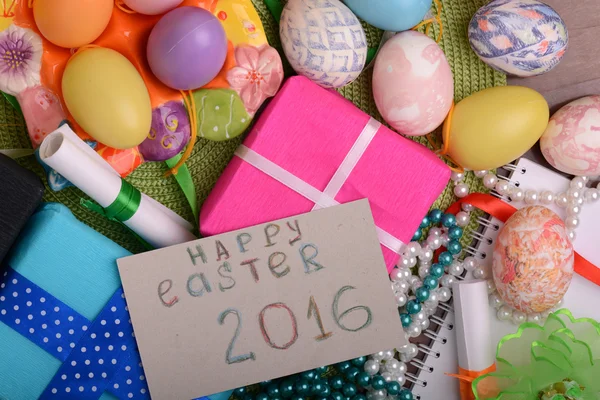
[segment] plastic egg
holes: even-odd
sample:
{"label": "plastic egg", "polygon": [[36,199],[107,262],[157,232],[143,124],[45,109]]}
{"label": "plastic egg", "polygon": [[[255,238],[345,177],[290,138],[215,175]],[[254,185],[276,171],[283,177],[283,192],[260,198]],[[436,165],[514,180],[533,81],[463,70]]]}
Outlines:
{"label": "plastic egg", "polygon": [[145,160],[152,161],[165,161],[175,156],[181,152],[190,139],[190,124],[188,114],[186,108],[181,102],[170,101],[156,108],[152,112],[152,125],[146,139],[140,144],[138,148]]}
{"label": "plastic egg", "polygon": [[553,115],[540,141],[541,151],[548,162],[555,168],[568,174],[586,176],[595,176],[600,174],[600,96],[589,96],[574,101],[566,105]]}
{"label": "plastic egg", "polygon": [[506,164],[520,157],[534,145],[544,132],[548,123],[549,113],[549,107],[544,97],[533,89],[517,86],[506,86],[489,88],[473,94],[456,104],[453,113],[445,122],[444,129],[449,129],[448,153],[459,165],[471,170],[491,170]]}
{"label": "plastic egg", "polygon": [[565,23],[554,9],[548,5],[536,0],[494,0],[477,11],[469,25],[468,34],[471,47],[482,60],[492,67],[502,72],[513,75],[523,77],[535,76],[549,71],[557,65],[565,54],[568,43],[568,33]]}
{"label": "plastic egg", "polygon": [[547,311],[558,303],[564,296],[572,280],[574,269],[574,251],[566,231],[565,225],[557,214],[544,206],[531,206],[520,209],[508,220],[498,235],[493,254],[493,278],[499,295],[506,304],[525,313],[535,313]]}
{"label": "plastic egg", "polygon": [[154,27],[149,37],[147,45],[147,55],[149,66],[156,77],[166,85],[172,88],[180,90],[187,90],[200,88],[214,79],[223,67],[227,54],[227,38],[223,27],[218,19],[207,10],[196,7],[179,7],[164,15]]}
{"label": "plastic egg", "polygon": [[96,40],[106,28],[111,18],[114,4],[113,0],[34,0],[33,5],[33,13],[36,25],[45,38],[57,46],[68,48],[80,47]]}
{"label": "plastic egg", "polygon": [[378,28],[389,31],[398,32],[407,30],[415,26],[422,21],[426,13],[430,10],[432,1],[426,0],[344,0],[345,4],[358,16],[370,24]]}
{"label": "plastic egg", "polygon": [[148,15],[155,15],[162,14],[177,7],[184,0],[123,0],[126,5],[130,8],[138,13]]}
{"label": "plastic egg", "polygon": [[74,55],[69,61],[64,71],[62,82],[62,90],[65,103],[74,120],[91,136],[99,142],[117,149],[127,149],[138,145],[144,140],[150,130],[152,118],[152,112],[149,94],[142,78],[131,62],[118,52],[105,48],[89,48]]}
{"label": "plastic egg", "polygon": [[367,54],[367,45],[365,33],[359,20],[345,5],[338,0],[319,1],[309,0],[289,0],[285,6],[280,21],[280,34],[283,50],[293,69],[299,74],[307,77],[322,87],[331,88],[337,88],[345,86],[355,80],[361,73],[365,65]]}
{"label": "plastic egg", "polygon": [[437,43],[424,34],[413,31],[406,31],[396,35],[381,48],[375,62],[373,77],[373,93],[378,110],[387,122],[400,133],[408,135],[425,135],[436,129],[443,122],[451,107],[454,93],[452,73],[449,65],[443,52]]}

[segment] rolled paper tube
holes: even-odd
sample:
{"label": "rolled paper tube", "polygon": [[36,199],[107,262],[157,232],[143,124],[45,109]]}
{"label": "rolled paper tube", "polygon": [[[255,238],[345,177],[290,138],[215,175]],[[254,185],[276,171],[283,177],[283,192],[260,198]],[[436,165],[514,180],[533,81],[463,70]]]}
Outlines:
{"label": "rolled paper tube", "polygon": [[108,163],[78,137],[67,125],[63,125],[44,139],[40,148],[40,159],[66,178],[95,201],[110,214],[123,223],[155,248],[161,248],[197,239],[191,232],[193,226],[187,221],[166,207],[144,194],[140,195],[139,191],[126,182],[112,169]]}
{"label": "rolled paper tube", "polygon": [[453,291],[458,358],[459,376],[461,388],[461,400],[475,399],[471,387],[471,382],[474,378],[494,370],[495,356],[494,352],[495,348],[492,338],[490,315],[488,304],[488,298],[487,285],[485,281],[466,281],[453,284]]}

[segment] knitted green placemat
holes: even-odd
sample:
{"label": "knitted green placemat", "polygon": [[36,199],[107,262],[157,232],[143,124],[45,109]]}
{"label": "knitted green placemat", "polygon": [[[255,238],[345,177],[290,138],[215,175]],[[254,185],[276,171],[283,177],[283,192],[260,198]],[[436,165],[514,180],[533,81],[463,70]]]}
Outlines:
{"label": "knitted green placemat", "polygon": [[[443,0],[444,5],[442,15],[444,33],[441,45],[452,68],[455,84],[455,101],[459,101],[472,93],[488,87],[506,85],[506,77],[484,65],[471,50],[466,35],[468,23],[472,15],[488,0]],[[196,144],[192,155],[187,163],[194,180],[199,204],[203,203],[242,139],[238,138],[227,142],[211,142],[200,138]],[[165,178],[166,164],[150,162],[142,165],[127,178],[128,182],[192,222],[193,216],[184,195],[173,177]],[[71,209],[77,218],[134,253],[145,250],[131,233],[121,225],[110,221],[80,206],[80,199],[87,197],[76,188],[68,188],[56,193],[46,188],[45,201],[62,203]],[[23,118],[2,96],[0,102],[0,148],[31,148]],[[355,82],[340,90],[341,94],[353,102],[361,109],[381,121],[372,96],[371,85],[372,67],[363,73]],[[269,42],[282,54],[277,23],[261,0],[252,0],[262,20]],[[45,180],[43,170],[33,156],[18,159],[21,165],[32,170]],[[364,23],[370,48],[377,48],[382,34],[379,30]],[[439,197],[434,206],[443,209],[455,201],[451,186]],[[473,191],[483,191],[480,181],[468,173],[465,181]],[[426,144],[425,138],[414,138],[418,142]],[[438,27],[433,27],[432,37],[438,33]],[[388,168],[402,168],[391,164]],[[286,72],[292,72],[287,65]]]}

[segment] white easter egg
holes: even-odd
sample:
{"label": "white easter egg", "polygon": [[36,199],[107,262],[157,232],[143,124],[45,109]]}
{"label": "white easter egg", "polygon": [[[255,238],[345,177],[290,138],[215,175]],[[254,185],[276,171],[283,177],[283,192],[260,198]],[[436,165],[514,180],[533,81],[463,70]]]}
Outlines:
{"label": "white easter egg", "polygon": [[413,31],[406,31],[396,35],[382,47],[376,59],[373,74],[373,94],[378,109],[382,116],[394,129],[403,134],[413,136],[428,134],[442,124],[451,107],[454,93],[452,73],[448,62],[442,50],[437,43],[424,34]]}
{"label": "white easter egg", "polygon": [[593,176],[600,175],[600,96],[588,96],[574,101],[563,107],[552,116],[546,129],[540,140],[541,151],[548,162],[557,169],[569,174],[583,176]]}
{"label": "white easter egg", "polygon": [[345,86],[355,80],[361,73],[365,65],[367,54],[367,43],[365,33],[358,19],[347,6],[338,0],[289,0],[284,8],[280,22],[280,34],[283,50],[293,69],[299,74],[307,77],[322,87],[331,88],[337,88]]}

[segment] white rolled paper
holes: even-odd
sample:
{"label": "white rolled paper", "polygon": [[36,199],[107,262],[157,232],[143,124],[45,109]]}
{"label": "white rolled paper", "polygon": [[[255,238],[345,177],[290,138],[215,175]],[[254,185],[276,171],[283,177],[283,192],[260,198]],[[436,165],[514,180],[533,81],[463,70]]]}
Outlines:
{"label": "white rolled paper", "polygon": [[496,347],[492,339],[490,313],[488,303],[487,285],[485,281],[463,281],[453,284],[453,294],[455,313],[455,324],[459,367],[465,370],[474,371],[482,371],[492,366],[495,362],[495,351]]}
{"label": "white rolled paper", "polygon": [[[109,164],[74,133],[67,125],[63,125],[44,139],[39,150],[40,159],[76,186],[104,208],[112,204],[120,193],[122,183],[120,176]],[[156,249],[190,241],[197,239],[190,231],[194,228],[190,223],[168,208],[142,193],[139,208],[132,217],[122,222]]]}

